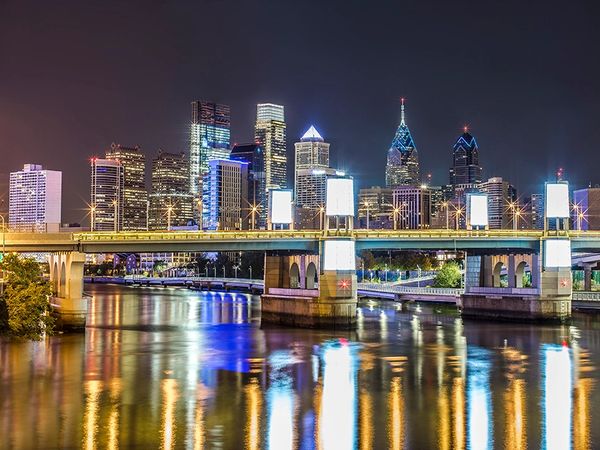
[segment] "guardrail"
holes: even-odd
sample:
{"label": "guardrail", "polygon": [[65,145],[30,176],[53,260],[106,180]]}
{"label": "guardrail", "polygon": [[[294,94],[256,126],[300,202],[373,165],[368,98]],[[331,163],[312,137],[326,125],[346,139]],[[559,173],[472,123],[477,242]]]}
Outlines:
{"label": "guardrail", "polygon": [[459,297],[464,291],[463,289],[447,288],[421,287],[392,286],[373,283],[358,283],[357,287],[359,291],[368,292],[381,292],[395,294],[409,294],[420,295],[443,296]]}
{"label": "guardrail", "polygon": [[572,298],[573,301],[585,301],[600,302],[600,292],[594,291],[595,292],[585,291],[573,291]]}

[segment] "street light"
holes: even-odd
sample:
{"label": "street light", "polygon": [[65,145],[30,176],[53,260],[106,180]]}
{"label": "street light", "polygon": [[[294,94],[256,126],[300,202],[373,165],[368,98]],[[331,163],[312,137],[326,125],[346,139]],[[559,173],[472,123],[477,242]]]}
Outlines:
{"label": "street light", "polygon": [[171,205],[170,204],[167,208],[167,217],[168,225],[167,230],[170,231],[171,231],[171,217],[173,209],[173,206]]}
{"label": "street light", "polygon": [[398,216],[399,212],[400,214],[400,209],[396,207],[397,208],[394,208],[393,212],[394,230],[397,230]]}
{"label": "street light", "polygon": [[366,208],[366,228],[368,231],[369,227],[369,203],[366,199],[364,202],[364,204]]}
{"label": "street light", "polygon": [[113,200],[112,203],[112,204],[114,208],[114,231],[115,233],[118,232],[118,204],[117,200]]}
{"label": "street light", "polygon": [[258,211],[258,205],[254,204],[252,205],[251,206],[251,229],[254,230],[255,230],[256,219],[256,215]]}
{"label": "street light", "polygon": [[325,207],[323,205],[319,207],[319,218],[320,230],[323,230],[324,222]]}
{"label": "street light", "polygon": [[95,225],[95,218],[96,206],[94,205],[93,204],[90,208],[90,219],[91,231],[94,231]]}
{"label": "street light", "polygon": [[442,206],[445,210],[446,218],[446,228],[448,231],[449,227],[449,203],[448,201],[444,201],[443,203],[442,201]]}

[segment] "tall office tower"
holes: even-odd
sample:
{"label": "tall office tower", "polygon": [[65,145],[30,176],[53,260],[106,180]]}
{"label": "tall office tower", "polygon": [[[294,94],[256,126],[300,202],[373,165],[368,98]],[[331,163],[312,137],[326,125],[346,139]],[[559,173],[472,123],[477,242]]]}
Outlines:
{"label": "tall office tower", "polygon": [[573,201],[574,205],[572,211],[572,223],[571,228],[575,230],[600,230],[600,188],[596,187],[588,187],[588,188],[576,190],[573,193]]}
{"label": "tall office tower", "polygon": [[[489,229],[509,229],[513,227],[514,215],[510,208],[511,203],[516,207],[520,207],[515,204],[516,200],[516,192],[514,187],[500,177],[493,177],[478,185],[480,191],[488,194],[488,207]],[[524,225],[525,218],[521,216],[517,220],[517,226]]]}
{"label": "tall office tower", "polygon": [[409,229],[418,229],[429,228],[431,224],[431,192],[427,187],[404,186],[399,186],[393,189],[393,202],[394,214],[396,217],[396,225],[398,229],[402,228]]}
{"label": "tall office tower", "polygon": [[284,106],[269,103],[257,104],[257,114],[255,128],[255,143],[263,148],[265,156],[265,181],[267,193],[270,189],[286,188],[287,184],[287,163],[286,140],[286,126],[284,112]]}
{"label": "tall office tower", "polygon": [[531,229],[544,229],[544,194],[532,194],[529,201],[530,217],[530,223]]}
{"label": "tall office tower", "polygon": [[479,151],[476,140],[472,135],[468,133],[468,128],[464,126],[464,132],[457,140],[453,148],[453,165],[450,171],[450,184],[455,187],[459,185],[474,185],[482,182],[482,168],[479,164]]}
{"label": "tall office tower", "polygon": [[124,179],[122,220],[123,224],[122,229],[134,231],[146,230],[148,225],[147,218],[147,209],[148,195],[145,183],[145,156],[141,151],[139,147],[127,147],[113,143],[110,148],[106,151],[106,159],[119,161],[123,169]]}
{"label": "tall office tower", "polygon": [[152,188],[150,196],[149,215],[149,230],[167,230],[171,227],[183,226],[193,219],[194,211],[194,197],[190,192],[189,161],[184,153],[171,153],[160,151],[152,163]]}
{"label": "tall office tower", "polygon": [[384,188],[377,186],[360,189],[358,197],[358,220],[360,228],[378,229],[389,228],[393,227],[393,190],[389,188]]}
{"label": "tall office tower", "polygon": [[[8,218],[9,198],[9,178],[10,178],[9,174],[4,172],[0,172],[0,215],[3,215],[3,217]],[[5,225],[8,226],[8,224]]]}
{"label": "tall office tower", "polygon": [[10,173],[9,190],[9,208],[8,227],[14,231],[43,232],[59,232],[61,217],[62,172],[58,171],[44,170],[41,165],[31,164],[25,164],[23,170]]}
{"label": "tall office tower", "polygon": [[[203,101],[193,101],[192,106],[189,170],[190,183],[190,189],[195,201],[204,200],[207,192],[203,192],[202,182],[209,169],[209,161],[215,159],[225,159],[229,157],[230,139],[230,107],[226,105]],[[196,219],[200,219],[199,214],[195,214]]]}
{"label": "tall office tower", "polygon": [[91,163],[91,229],[94,231],[118,231],[122,230],[123,219],[124,187],[124,174],[123,167],[118,160],[113,160],[92,158]]}
{"label": "tall office tower", "polygon": [[233,230],[248,229],[248,222],[249,214],[245,208],[248,203],[248,163],[230,160],[210,160],[208,173],[205,177],[204,184],[209,193],[208,212],[205,222],[209,230]]}
{"label": "tall office tower", "polygon": [[[446,209],[450,205],[446,202],[444,186],[427,186],[431,193],[431,228],[437,228],[439,229],[446,228]],[[450,224],[450,221],[448,221],[448,228]],[[448,213],[448,218],[449,217],[449,210]]]}
{"label": "tall office tower", "polygon": [[[243,162],[248,164],[248,204],[243,208],[250,216],[251,221],[254,213],[254,229],[266,228],[267,220],[266,222],[268,206],[266,191],[265,162],[264,151],[258,144],[243,144],[241,145],[235,145],[231,151],[230,158],[232,160]],[[251,211],[255,206],[256,212]]]}
{"label": "tall office tower", "polygon": [[405,114],[404,99],[402,99],[401,108],[401,120],[387,155],[386,174],[386,185],[388,188],[402,185],[411,185],[416,186],[420,184],[419,175],[419,165],[418,152],[409,129],[405,121]]}

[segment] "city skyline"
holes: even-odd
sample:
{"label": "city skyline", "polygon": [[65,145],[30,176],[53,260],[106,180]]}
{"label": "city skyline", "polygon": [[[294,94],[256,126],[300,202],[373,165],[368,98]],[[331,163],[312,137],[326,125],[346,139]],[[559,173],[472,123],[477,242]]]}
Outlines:
{"label": "city skyline", "polygon": [[[104,2],[90,10],[68,0],[49,11],[40,11],[34,1],[4,2],[0,13],[1,58],[10,63],[11,70],[0,73],[0,149],[9,172],[30,161],[64,172],[75,188],[64,192],[64,221],[83,221],[88,178],[83,168],[91,155],[101,156],[105,147],[113,141],[145,148],[150,158],[158,147],[175,153],[189,149],[189,102],[202,98],[232,106],[231,143],[252,141],[256,103],[268,101],[286,106],[289,159],[292,142],[312,123],[332,142],[332,165],[353,174],[359,187],[384,184],[382,173],[391,136],[400,119],[399,98],[405,96],[410,104],[410,127],[418,145],[422,174],[432,173],[435,184],[444,183],[451,160],[449,149],[462,126],[468,123],[481,146],[485,177],[502,176],[518,187],[520,192],[533,192],[561,166],[573,187],[597,183],[594,169],[600,132],[597,128],[599,93],[592,87],[600,74],[600,66],[590,43],[598,41],[599,33],[592,20],[597,4],[549,2],[542,8],[524,4],[474,5],[469,2],[437,3],[435,10],[422,3],[390,4],[371,9],[357,4],[331,3],[307,23],[305,39],[293,39],[290,24],[314,11],[310,4],[277,5],[266,19],[260,4],[206,2],[182,5],[148,5],[143,10],[131,4]],[[215,22],[205,26],[221,38],[207,46],[190,21],[199,14],[229,18],[227,33],[217,33]],[[326,25],[334,39],[323,42],[317,31]],[[404,17],[402,34],[394,32],[398,17]],[[106,22],[123,30],[118,36],[108,31]],[[506,153],[519,159],[520,164],[507,164]],[[455,26],[468,20],[471,27]],[[578,158],[564,148],[576,149]],[[268,38],[276,32],[280,39]]]}

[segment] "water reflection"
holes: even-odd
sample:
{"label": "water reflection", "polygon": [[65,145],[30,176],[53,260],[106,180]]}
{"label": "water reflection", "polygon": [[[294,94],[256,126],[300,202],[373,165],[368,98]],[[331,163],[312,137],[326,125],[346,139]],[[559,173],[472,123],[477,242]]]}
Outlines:
{"label": "water reflection", "polygon": [[257,300],[241,294],[202,293],[164,288],[134,289],[103,286],[95,288],[91,324],[85,335],[62,335],[37,343],[0,341],[0,449],[123,448],[325,449],[421,448],[456,449],[503,448],[588,449],[598,445],[600,397],[595,388],[600,347],[600,319],[590,316],[576,318],[570,327],[463,322],[451,308],[422,306],[401,311],[394,304],[372,301],[361,308],[361,329],[351,332],[259,328]]}

